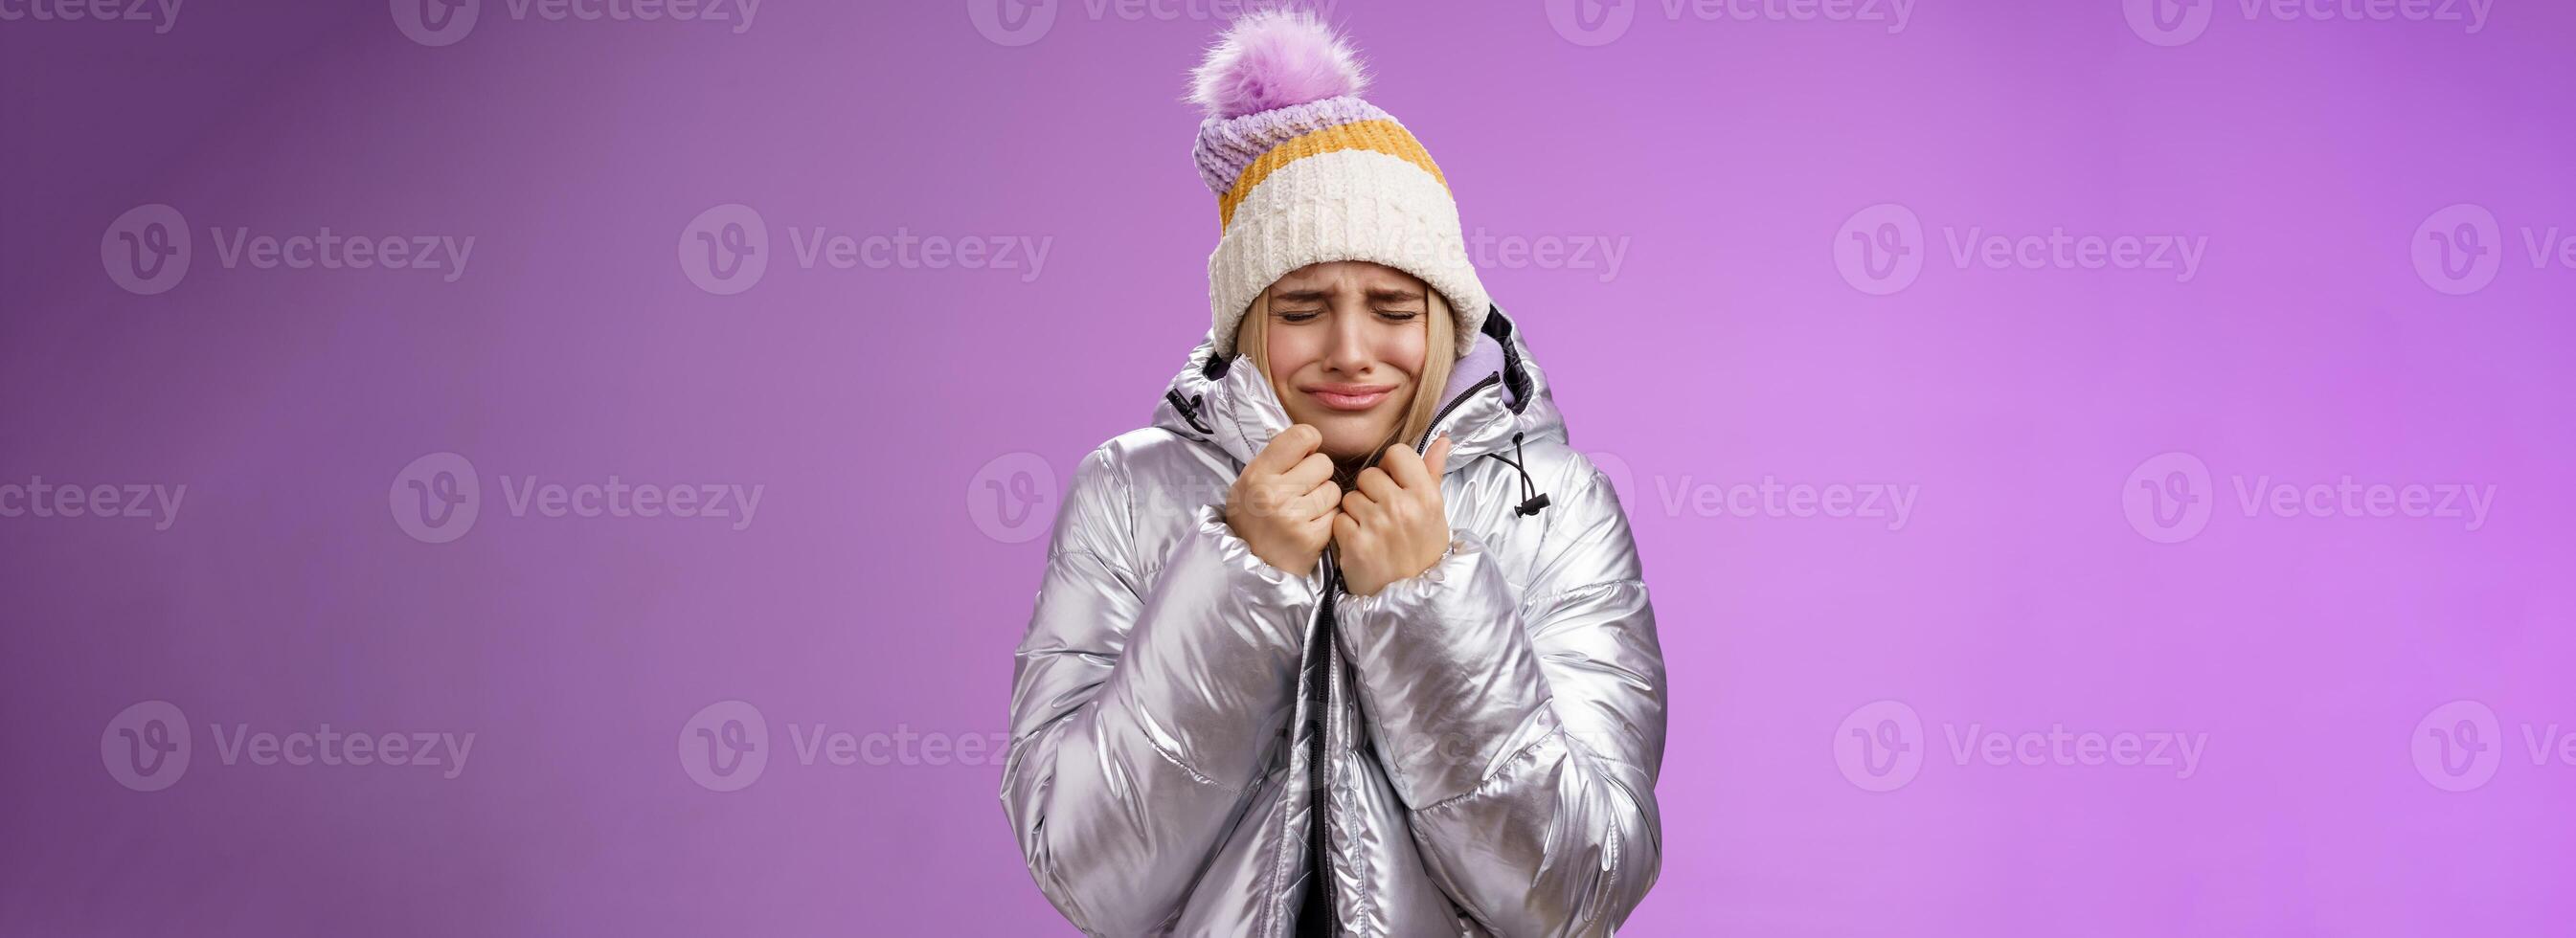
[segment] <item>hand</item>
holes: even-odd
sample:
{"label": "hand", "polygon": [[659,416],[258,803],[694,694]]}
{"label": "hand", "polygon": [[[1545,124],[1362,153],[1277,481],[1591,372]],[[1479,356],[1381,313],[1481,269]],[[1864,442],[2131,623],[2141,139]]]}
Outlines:
{"label": "hand", "polygon": [[1378,465],[1362,471],[1355,481],[1358,490],[1342,495],[1339,514],[1333,519],[1332,535],[1345,586],[1353,595],[1372,596],[1391,583],[1423,573],[1447,551],[1450,535],[1440,483],[1452,442],[1445,434],[1420,456],[1402,443],[1388,448]]}
{"label": "hand", "polygon": [[1334,466],[1329,457],[1319,451],[1323,438],[1320,429],[1299,423],[1279,433],[1242,470],[1230,488],[1225,510],[1226,523],[1257,557],[1276,568],[1298,575],[1311,573],[1333,533],[1332,525],[1342,492],[1332,480]]}

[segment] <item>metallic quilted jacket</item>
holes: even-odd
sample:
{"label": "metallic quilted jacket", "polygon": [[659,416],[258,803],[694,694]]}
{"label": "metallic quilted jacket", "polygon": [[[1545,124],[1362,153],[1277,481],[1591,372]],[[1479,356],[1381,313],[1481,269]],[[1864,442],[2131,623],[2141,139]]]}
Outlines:
{"label": "metallic quilted jacket", "polygon": [[1651,606],[1625,515],[1604,475],[1569,446],[1546,380],[1511,321],[1496,308],[1449,388],[1433,428],[1454,438],[1442,485],[1454,540],[1430,570],[1364,598],[1342,592],[1330,555],[1302,576],[1259,561],[1225,523],[1221,504],[1238,471],[1289,423],[1275,393],[1248,362],[1219,362],[1204,342],[1169,388],[1151,427],[1115,437],[1081,461],[1060,508],[1030,627],[1016,651],[1009,748],[1000,797],[1035,883],[1072,924],[1093,935],[1609,935],[1658,879],[1661,825],[1654,792],[1666,730],[1664,672]]}

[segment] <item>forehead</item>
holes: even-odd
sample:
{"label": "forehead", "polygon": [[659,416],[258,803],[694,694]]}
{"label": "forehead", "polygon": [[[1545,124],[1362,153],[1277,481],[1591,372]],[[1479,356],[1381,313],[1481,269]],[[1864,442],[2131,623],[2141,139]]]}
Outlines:
{"label": "forehead", "polygon": [[1293,270],[1279,278],[1272,289],[1283,292],[1302,290],[1350,291],[1408,288],[1420,289],[1424,286],[1419,279],[1398,269],[1363,261],[1334,261],[1315,264]]}

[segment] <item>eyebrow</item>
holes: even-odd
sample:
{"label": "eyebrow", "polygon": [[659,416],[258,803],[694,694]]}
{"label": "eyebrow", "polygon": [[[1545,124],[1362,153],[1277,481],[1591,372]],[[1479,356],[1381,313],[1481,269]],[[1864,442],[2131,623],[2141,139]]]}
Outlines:
{"label": "eyebrow", "polygon": [[[1373,288],[1366,291],[1366,296],[1373,301],[1388,303],[1420,301],[1424,298],[1421,293],[1405,288]],[[1326,301],[1330,296],[1330,292],[1320,289],[1305,289],[1272,294],[1275,301],[1289,303]]]}

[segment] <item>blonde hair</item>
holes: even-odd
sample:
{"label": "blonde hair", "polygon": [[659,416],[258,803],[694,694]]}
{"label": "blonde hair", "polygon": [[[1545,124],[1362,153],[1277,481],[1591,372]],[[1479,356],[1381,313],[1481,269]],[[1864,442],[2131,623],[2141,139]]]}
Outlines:
{"label": "blonde hair", "polygon": [[[1428,431],[1457,360],[1454,313],[1439,291],[1425,287],[1425,359],[1415,375],[1413,396],[1393,433],[1363,455],[1355,467],[1347,468],[1347,476],[1374,464],[1387,448],[1401,442],[1410,446]],[[1237,354],[1248,359],[1270,383],[1275,395],[1284,402],[1288,397],[1279,377],[1269,371],[1266,352],[1266,337],[1271,318],[1268,313],[1268,288],[1256,295],[1246,314],[1249,322],[1237,330]]]}

